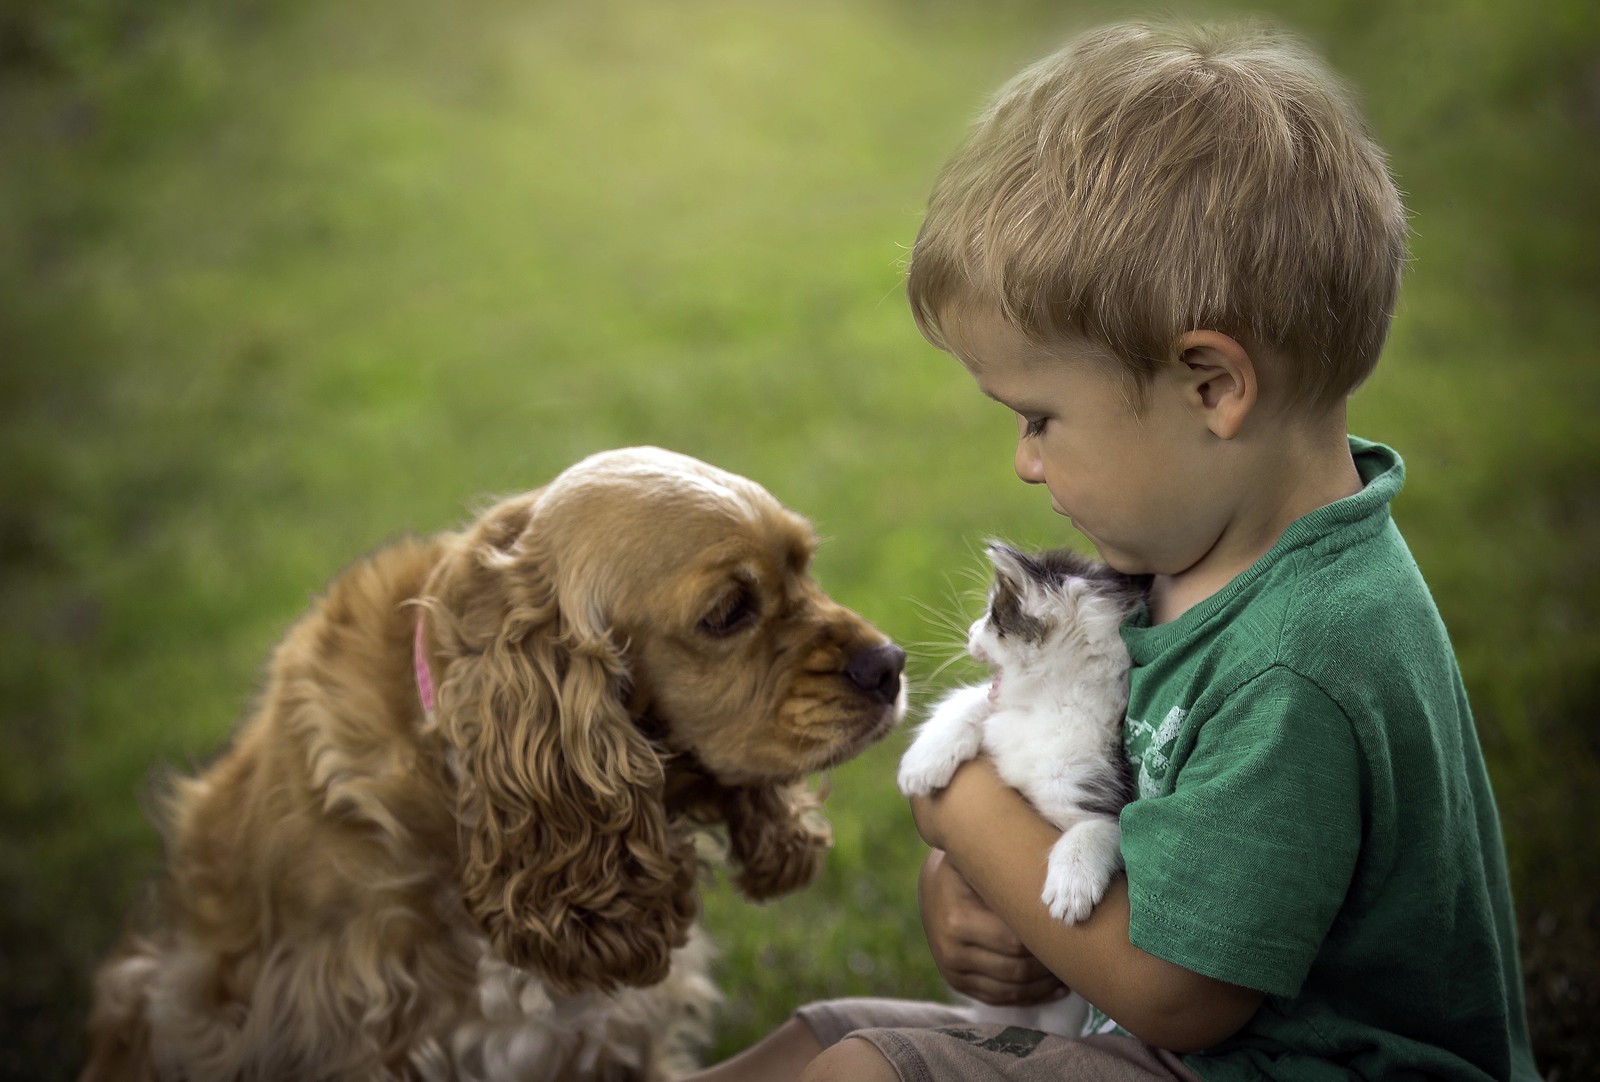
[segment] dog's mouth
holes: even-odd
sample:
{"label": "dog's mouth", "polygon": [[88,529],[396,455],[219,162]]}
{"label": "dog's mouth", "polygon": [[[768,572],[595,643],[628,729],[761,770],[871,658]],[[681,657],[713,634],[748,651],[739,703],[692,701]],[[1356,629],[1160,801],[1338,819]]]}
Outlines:
{"label": "dog's mouth", "polygon": [[830,770],[848,761],[886,737],[897,725],[902,717],[901,713],[892,709],[886,709],[878,720],[854,742],[839,749],[822,764],[807,773]]}
{"label": "dog's mouth", "polygon": [[805,772],[813,773],[832,769],[850,760],[881,740],[894,730],[903,718],[906,710],[907,692],[902,678],[899,692],[894,701],[883,706],[850,740],[846,741],[827,755],[822,763]]}
{"label": "dog's mouth", "polygon": [[790,783],[833,769],[849,761],[886,737],[902,721],[906,708],[906,696],[903,689],[894,702],[884,705],[852,723],[844,736],[836,733],[825,741],[820,739],[789,744],[787,752],[764,757],[762,762],[739,763],[716,757],[709,763],[703,753],[695,749],[674,747],[666,733],[667,723],[656,717],[647,716],[636,721],[664,759],[673,763],[671,774],[693,773],[714,784],[740,786]]}
{"label": "dog's mouth", "polygon": [[[671,775],[692,774],[721,785],[740,786],[790,783],[843,764],[890,734],[906,714],[908,691],[897,663],[891,672],[875,674],[812,674],[812,680],[768,708],[763,719],[729,719],[723,726],[679,725],[656,704],[639,704],[632,720],[636,730],[648,741]],[[707,740],[703,734],[721,728],[729,736]]]}

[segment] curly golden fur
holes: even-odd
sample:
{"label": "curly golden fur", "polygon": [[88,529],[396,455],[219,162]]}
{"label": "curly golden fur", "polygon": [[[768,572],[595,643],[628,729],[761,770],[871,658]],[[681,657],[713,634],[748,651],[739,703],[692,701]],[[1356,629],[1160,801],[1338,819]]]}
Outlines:
{"label": "curly golden fur", "polygon": [[[903,713],[902,652],[863,619],[827,598],[806,573],[814,543],[808,524],[754,483],[678,454],[643,447],[591,456],[539,490],[501,502],[464,532],[393,545],[344,573],[276,648],[262,699],[214,766],[174,784],[166,809],[167,872],[154,929],[130,937],[98,973],[86,1079],[659,1079],[689,1069],[716,1000],[705,939],[697,928],[698,836],[723,823],[738,888],[755,900],[793,891],[810,881],[831,838],[804,777],[846,759],[886,733]],[[418,670],[438,689],[431,712],[418,697]]]}

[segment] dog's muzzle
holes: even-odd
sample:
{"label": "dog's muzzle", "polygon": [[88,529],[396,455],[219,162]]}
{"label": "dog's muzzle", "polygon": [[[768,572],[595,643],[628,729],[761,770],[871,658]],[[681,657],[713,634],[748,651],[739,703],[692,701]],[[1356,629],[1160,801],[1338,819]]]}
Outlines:
{"label": "dog's muzzle", "polygon": [[906,657],[905,651],[893,643],[858,650],[850,659],[844,671],[851,683],[874,699],[885,704],[892,704],[897,700]]}

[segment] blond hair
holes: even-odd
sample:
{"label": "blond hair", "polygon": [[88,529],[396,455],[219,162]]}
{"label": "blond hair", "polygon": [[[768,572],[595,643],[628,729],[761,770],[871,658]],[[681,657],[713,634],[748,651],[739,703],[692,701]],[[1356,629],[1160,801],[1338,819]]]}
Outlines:
{"label": "blond hair", "polygon": [[1024,71],[1001,90],[937,180],[909,263],[908,294],[918,326],[932,343],[947,349],[939,322],[959,303],[994,304],[1007,321],[1037,343],[1083,339],[1109,350],[1141,387],[1173,356],[1175,340],[1189,329],[1219,330],[1271,359],[1260,378],[1285,400],[1319,407],[1343,399],[1373,370],[1387,333],[1406,256],[1407,218],[1382,154],[1344,83],[1294,39],[1260,26],[1194,29],[1126,23],[1088,32]]}

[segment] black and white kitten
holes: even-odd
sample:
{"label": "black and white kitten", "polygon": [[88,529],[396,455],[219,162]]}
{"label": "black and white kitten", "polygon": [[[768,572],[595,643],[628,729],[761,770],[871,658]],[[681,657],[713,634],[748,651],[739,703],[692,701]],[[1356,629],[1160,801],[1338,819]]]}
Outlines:
{"label": "black and white kitten", "polygon": [[[962,762],[987,753],[1002,780],[1023,794],[1043,817],[1064,832],[1050,853],[1042,900],[1053,916],[1070,924],[1086,918],[1122,865],[1118,816],[1133,790],[1122,738],[1130,660],[1119,631],[1122,621],[1144,601],[1148,579],[1127,576],[1067,549],[1028,554],[994,541],[987,548],[996,572],[986,611],[970,628],[967,652],[994,670],[991,683],[955,689],[936,704],[900,763],[899,787],[906,796],[930,794],[944,787]],[[1086,1006],[1075,996],[1052,1008],[1052,1018],[1034,1019],[1035,1027],[1065,1034],[1081,1023]]]}

